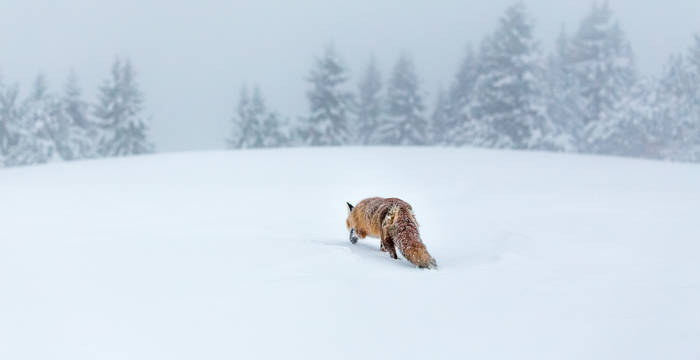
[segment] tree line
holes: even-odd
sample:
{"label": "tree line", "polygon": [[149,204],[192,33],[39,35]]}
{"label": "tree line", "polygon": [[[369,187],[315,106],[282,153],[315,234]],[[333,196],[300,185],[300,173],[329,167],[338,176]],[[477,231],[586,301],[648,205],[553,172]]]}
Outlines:
{"label": "tree line", "polygon": [[[345,63],[333,46],[327,46],[315,61],[306,78],[308,113],[291,120],[268,108],[260,88],[242,89],[226,141],[228,148],[364,145],[409,145],[468,146],[505,149],[523,149],[630,156],[679,161],[700,161],[700,34],[694,35],[687,51],[670,57],[660,76],[646,76],[638,71],[630,43],[607,3],[593,5],[572,34],[562,31],[552,52],[546,55],[533,33],[534,22],[522,1],[506,9],[495,30],[486,36],[477,49],[469,47],[448,87],[437,91],[434,100],[429,105],[411,57],[405,53],[400,55],[389,75],[384,79],[375,60],[371,59],[355,84]],[[39,76],[26,96],[20,97],[18,85],[4,84],[0,76],[0,165],[11,166],[37,164],[57,160],[70,160],[152,153],[154,149],[147,118],[144,114],[144,96],[138,85],[131,61],[116,58],[93,103],[84,99],[75,74],[69,76],[61,93],[50,91],[43,76]]]}
{"label": "tree line", "polygon": [[149,135],[148,120],[143,114],[144,97],[136,82],[133,67],[129,60],[115,59],[110,74],[100,87],[97,101],[91,104],[84,99],[75,73],[71,73],[61,94],[50,92],[44,77],[38,76],[27,96],[21,99],[18,85],[7,85],[0,78],[0,165],[13,166],[38,164],[58,160],[72,160],[151,153],[155,150]]}
{"label": "tree line", "polygon": [[484,38],[477,50],[468,49],[449,87],[439,90],[429,110],[412,59],[406,54],[400,55],[385,85],[375,60],[370,60],[354,91],[350,82],[349,70],[333,47],[328,45],[307,76],[309,114],[294,120],[284,120],[276,112],[268,110],[260,90],[242,92],[228,141],[230,148],[298,146],[369,145],[422,145],[467,146],[508,149],[524,149],[631,156],[681,161],[700,161],[700,34],[695,35],[688,52],[671,56],[659,77],[645,76],[638,71],[630,43],[607,3],[593,5],[573,34],[562,31],[551,54],[545,54],[533,34],[534,22],[522,1],[507,9],[500,19],[496,30]]}

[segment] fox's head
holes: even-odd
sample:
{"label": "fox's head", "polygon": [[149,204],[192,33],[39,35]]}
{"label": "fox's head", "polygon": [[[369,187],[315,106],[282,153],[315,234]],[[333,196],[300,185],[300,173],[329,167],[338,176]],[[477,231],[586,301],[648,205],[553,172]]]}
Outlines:
{"label": "fox's head", "polygon": [[349,230],[350,230],[349,237],[351,243],[355,244],[358,240],[356,233],[355,235],[354,226],[355,226],[354,222],[354,218],[352,215],[352,211],[353,213],[354,206],[348,202],[346,202],[348,210],[348,215],[346,221],[346,225]]}
{"label": "fox's head", "polygon": [[348,215],[346,221],[346,225],[348,229],[352,228],[354,226],[351,215],[354,208],[354,207],[351,203],[347,202],[346,203],[348,211]]}

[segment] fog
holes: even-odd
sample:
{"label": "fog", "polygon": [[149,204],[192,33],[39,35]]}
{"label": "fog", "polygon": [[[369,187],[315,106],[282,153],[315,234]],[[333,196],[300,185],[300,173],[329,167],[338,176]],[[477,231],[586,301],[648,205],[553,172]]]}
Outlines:
{"label": "fog", "polygon": [[[147,111],[152,117],[153,138],[159,151],[174,151],[223,148],[230,118],[234,112],[239,90],[243,84],[259,84],[270,106],[286,116],[301,116],[307,110],[305,77],[324,44],[333,43],[355,76],[360,72],[371,55],[375,55],[385,75],[401,51],[413,55],[425,92],[432,95],[440,84],[449,84],[467,44],[478,45],[482,38],[496,27],[499,17],[512,0],[475,1],[445,0],[439,2],[386,0],[333,1],[329,0],[281,1],[264,0],[252,1],[146,1],[126,0],[115,2],[84,0],[38,1],[3,0],[0,4],[0,69],[5,80],[19,82],[25,91],[38,73],[46,74],[53,89],[62,87],[68,72],[74,68],[86,93],[91,100],[97,87],[108,74],[109,67],[115,56],[129,56],[138,72],[138,80],[146,96]],[[692,0],[647,1],[631,0],[609,0],[632,44],[640,70],[647,74],[657,74],[670,54],[686,51],[693,33],[700,30],[700,2]],[[536,20],[536,35],[546,51],[551,47],[562,26],[573,31],[591,5],[589,1],[575,0],[553,1],[525,1]]]}

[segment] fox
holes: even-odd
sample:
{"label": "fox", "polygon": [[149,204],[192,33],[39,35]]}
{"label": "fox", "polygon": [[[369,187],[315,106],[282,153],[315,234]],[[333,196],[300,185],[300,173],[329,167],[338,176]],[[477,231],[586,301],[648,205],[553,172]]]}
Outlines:
{"label": "fox", "polygon": [[398,259],[396,251],[396,246],[406,259],[419,268],[437,269],[437,262],[428,252],[420,237],[418,229],[419,225],[416,219],[410,204],[398,198],[390,198],[373,197],[362,200],[354,207],[350,202],[346,202],[349,212],[346,222],[346,226],[350,233],[349,237],[351,244],[356,244],[359,238],[363,239],[369,236],[381,239],[381,251],[386,252],[394,259]]}

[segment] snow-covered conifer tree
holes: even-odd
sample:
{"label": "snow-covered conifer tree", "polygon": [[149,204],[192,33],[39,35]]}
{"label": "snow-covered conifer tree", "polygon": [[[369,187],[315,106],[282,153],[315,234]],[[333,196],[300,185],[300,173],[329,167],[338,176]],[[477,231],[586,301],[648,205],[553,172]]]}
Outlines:
{"label": "snow-covered conifer tree", "polygon": [[654,132],[656,117],[656,110],[657,88],[655,82],[650,79],[639,78],[632,88],[628,90],[625,96],[621,97],[613,110],[606,114],[604,120],[587,127],[589,141],[594,138],[594,149],[597,153],[624,156],[659,158],[662,145],[659,141],[664,139]]}
{"label": "snow-covered conifer tree", "polygon": [[637,80],[634,58],[629,42],[620,27],[606,1],[603,5],[594,4],[590,12],[582,22],[577,32],[570,43],[570,54],[567,65],[576,78],[583,101],[583,119],[587,126],[586,133],[588,151],[603,153],[610,150],[606,140],[598,138],[614,130],[615,124],[611,123],[620,118],[616,112],[621,110],[621,105]]}
{"label": "snow-covered conifer tree", "polygon": [[151,153],[155,150],[150,138],[148,120],[142,113],[144,100],[143,96],[136,82],[134,70],[129,60],[116,59],[112,66],[110,78],[106,80],[100,88],[99,100],[94,112],[100,130],[99,153],[104,156],[122,156]]}
{"label": "snow-covered conifer tree", "polygon": [[60,116],[60,104],[49,92],[44,76],[38,76],[35,82],[31,93],[22,105],[21,113],[16,123],[13,127],[18,139],[10,149],[5,160],[6,165],[13,166],[39,164],[62,159],[58,146],[62,137],[66,136],[68,129],[64,117]]}
{"label": "snow-covered conifer tree", "polygon": [[691,71],[696,75],[700,75],[700,33],[694,35],[693,42],[689,51],[688,57],[691,67]]}
{"label": "snow-covered conifer tree", "polygon": [[7,157],[11,149],[15,145],[18,138],[17,128],[21,114],[21,110],[17,101],[18,97],[18,86],[6,85],[0,78],[0,166],[4,165],[6,156]]}
{"label": "snow-covered conifer tree", "polygon": [[688,57],[691,69],[689,70],[692,84],[690,89],[693,108],[695,109],[694,116],[690,121],[694,124],[689,126],[691,129],[695,128],[695,138],[693,141],[694,144],[690,152],[689,158],[691,161],[700,162],[700,33],[694,35],[694,40],[691,46]]}
{"label": "snow-covered conifer tree", "polygon": [[555,53],[548,58],[546,77],[547,86],[546,90],[547,112],[554,128],[553,142],[557,143],[560,150],[574,153],[584,147],[584,104],[580,86],[569,65],[571,53],[570,42],[565,30],[563,28],[556,42]]}
{"label": "snow-covered conifer tree", "polygon": [[305,123],[300,130],[300,135],[306,144],[313,146],[336,145],[345,145],[351,140],[351,127],[349,123],[353,98],[351,93],[345,89],[348,78],[348,72],[345,66],[332,46],[327,46],[322,56],[316,60],[315,65],[307,79],[311,85],[311,89],[307,92],[310,108],[310,113],[306,118]]}
{"label": "snow-covered conifer tree", "polygon": [[82,97],[82,92],[79,86],[77,77],[75,73],[71,72],[66,83],[61,101],[61,116],[67,117],[70,130],[63,142],[62,147],[62,154],[65,160],[71,160],[95,157],[98,135],[98,129],[95,124],[91,119],[89,113],[89,104]]}
{"label": "snow-covered conifer tree", "polygon": [[245,87],[241,91],[237,111],[237,115],[233,120],[233,127],[231,135],[227,141],[230,148],[238,149],[243,148],[278,147],[286,145],[286,139],[282,132],[281,125],[278,116],[274,113],[268,112],[264,99],[260,91],[256,86],[251,97]]}
{"label": "snow-covered conifer tree", "polygon": [[658,96],[656,101],[653,133],[659,141],[658,142],[660,157],[665,159],[683,161],[700,161],[700,105],[697,101],[697,92],[698,84],[694,75],[694,64],[684,61],[683,56],[674,56],[669,61],[659,82]]}
{"label": "snow-covered conifer tree", "polygon": [[472,145],[476,143],[476,139],[483,131],[479,129],[480,123],[475,122],[472,113],[472,107],[474,103],[475,87],[479,72],[478,57],[470,46],[468,47],[466,54],[461,63],[459,70],[447,95],[444,105],[444,121],[436,131],[443,135],[438,138],[437,142],[446,145]]}
{"label": "snow-covered conifer tree", "polygon": [[370,61],[366,69],[363,77],[358,87],[357,118],[357,130],[356,132],[357,140],[352,142],[364,145],[372,144],[374,139],[374,135],[384,115],[384,111],[383,100],[381,96],[382,86],[381,76],[374,57]]}
{"label": "snow-covered conifer tree", "polygon": [[258,142],[256,131],[259,126],[258,114],[254,112],[249,93],[247,87],[244,86],[240,92],[239,99],[236,111],[236,115],[232,120],[232,128],[231,133],[227,141],[228,147],[232,149],[247,148],[255,147]]}
{"label": "snow-covered conifer tree", "polygon": [[428,122],[424,115],[425,109],[419,83],[412,60],[404,53],[399,59],[395,66],[387,88],[386,108],[387,112],[385,120],[381,122],[375,134],[373,143],[392,145],[423,145],[427,143],[429,134]]}
{"label": "snow-covered conifer tree", "polygon": [[284,122],[276,112],[267,112],[263,120],[262,128],[263,132],[263,147],[286,147],[291,145],[290,141],[284,130]]}
{"label": "snow-covered conifer tree", "polygon": [[547,115],[544,100],[544,91],[543,71],[538,43],[533,39],[533,22],[527,13],[524,3],[520,2],[507,9],[505,15],[501,18],[499,27],[493,35],[485,39],[480,54],[480,68],[476,88],[476,102],[474,106],[474,118],[485,127],[487,132],[479,141],[483,145],[490,147],[524,149],[538,148],[549,149],[556,145],[547,140],[553,127]]}
{"label": "snow-covered conifer tree", "polygon": [[435,101],[433,111],[430,117],[429,128],[429,144],[438,145],[444,145],[448,144],[448,140],[447,136],[454,125],[454,121],[451,117],[452,111],[447,93],[443,88],[439,88]]}

